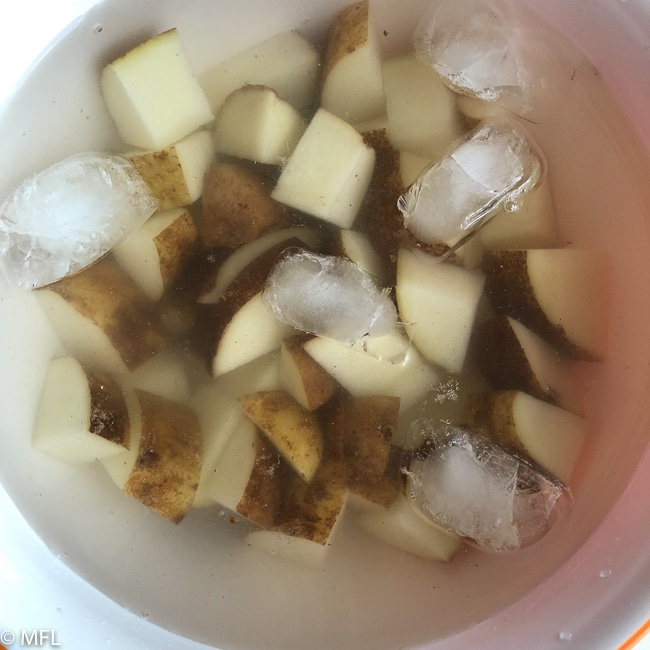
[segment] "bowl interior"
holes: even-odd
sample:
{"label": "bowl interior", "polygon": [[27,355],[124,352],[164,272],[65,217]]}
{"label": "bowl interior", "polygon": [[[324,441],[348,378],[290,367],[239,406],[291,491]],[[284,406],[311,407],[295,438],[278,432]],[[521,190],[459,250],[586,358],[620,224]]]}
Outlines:
{"label": "bowl interior", "polygon": [[[548,158],[550,175],[563,241],[604,251],[609,268],[609,336],[607,360],[584,373],[590,424],[589,441],[574,478],[574,506],[566,520],[539,543],[520,553],[499,557],[465,550],[449,565],[431,563],[400,553],[368,537],[350,522],[323,566],[303,566],[256,552],[242,544],[242,526],[233,526],[219,509],[193,512],[176,528],[122,495],[98,465],[71,468],[32,451],[29,442],[34,413],[46,364],[60,347],[32,296],[0,287],[0,424],[4,445],[0,461],[0,479],[38,535],[83,578],[134,613],[189,638],[225,648],[374,648],[408,647],[432,643],[470,628],[523,598],[566,564],[595,532],[623,492],[645,450],[650,342],[645,330],[650,319],[650,256],[648,250],[649,163],[643,146],[592,64],[576,56],[563,99],[540,123],[529,125]],[[87,150],[119,150],[120,144],[100,98],[98,78],[103,65],[149,36],[177,26],[198,73],[227,56],[284,29],[297,28],[314,40],[322,39],[324,26],[345,2],[239,1],[107,0],[92,9],[37,62],[0,114],[0,139],[5,153],[0,160],[0,196],[4,197],[22,178],[72,153]],[[410,0],[407,12],[398,0],[380,0],[374,3],[387,54],[403,49],[425,5],[424,0]]]}

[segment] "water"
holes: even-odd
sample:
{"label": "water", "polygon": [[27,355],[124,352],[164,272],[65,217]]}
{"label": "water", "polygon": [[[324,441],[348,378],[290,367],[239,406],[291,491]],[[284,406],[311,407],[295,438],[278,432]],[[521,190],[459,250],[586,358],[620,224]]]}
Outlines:
{"label": "water", "polygon": [[[220,526],[190,519],[185,527],[162,529],[140,511],[121,526],[124,500],[109,487],[92,482],[92,495],[86,496],[90,482],[42,463],[34,472],[34,458],[25,451],[25,426],[6,427],[5,450],[17,470],[3,466],[3,480],[15,494],[43,494],[35,504],[22,499],[21,506],[40,535],[70,550],[70,565],[104,592],[133,611],[140,612],[145,601],[152,621],[224,647],[238,642],[258,647],[304,647],[304,637],[314,649],[331,647],[332,628],[337,628],[337,648],[359,647],[362,642],[375,648],[421,645],[475,625],[517,601],[545,580],[549,590],[558,586],[562,564],[598,526],[627,483],[647,442],[636,437],[634,423],[642,408],[638,388],[647,385],[646,361],[650,354],[646,330],[650,309],[640,297],[650,295],[650,274],[646,260],[648,243],[646,219],[648,162],[625,119],[591,66],[568,63],[560,70],[570,90],[546,120],[528,126],[547,155],[562,241],[615,252],[611,283],[613,326],[609,341],[610,354],[602,366],[587,368],[586,403],[593,425],[588,462],[579,468],[573,487],[575,499],[571,521],[550,540],[531,547],[520,560],[464,552],[449,567],[415,561],[363,536],[352,535],[318,574],[261,558],[257,562],[241,554],[239,543],[226,521]],[[90,111],[94,76],[77,80],[75,47],[51,51],[0,122],[0,136],[16,157],[5,161],[3,179],[25,176],[75,147],[81,150],[113,143],[110,124],[100,118],[101,110]],[[237,42],[224,44],[233,30],[227,21],[207,21],[199,15],[216,3],[196,2],[190,16],[186,5],[162,2],[171,23],[184,25],[193,36],[193,54],[206,62],[224,54],[218,47],[237,49]],[[7,389],[30,371],[39,349],[44,326],[15,309],[1,331],[11,333],[12,351],[2,350],[2,360],[16,372],[2,384]],[[79,29],[104,23],[103,39],[117,28],[108,2]],[[291,26],[315,19],[310,11],[294,18],[287,3],[280,2],[277,15],[291,14]],[[105,56],[106,43],[84,56],[96,75],[96,61]],[[121,514],[105,528],[97,499],[107,509]],[[27,404],[35,399],[36,379],[20,393]],[[85,115],[72,114],[70,97],[84,105]],[[133,29],[150,29],[151,17],[143,10],[147,25],[135,21]],[[557,640],[558,628],[549,627],[545,641]],[[401,27],[385,21],[383,26],[391,35]],[[249,24],[249,16],[241,16],[242,35]],[[491,632],[493,626],[479,625],[476,632]],[[62,78],[53,89],[43,81]],[[177,558],[183,558],[182,570],[174,571]],[[30,331],[29,341],[15,332]],[[29,419],[26,407],[15,410]],[[506,621],[516,628],[518,616]],[[248,44],[261,39],[250,33]],[[161,577],[161,565],[171,577]],[[36,104],[31,98],[47,96]],[[260,625],[247,624],[254,617]]]}

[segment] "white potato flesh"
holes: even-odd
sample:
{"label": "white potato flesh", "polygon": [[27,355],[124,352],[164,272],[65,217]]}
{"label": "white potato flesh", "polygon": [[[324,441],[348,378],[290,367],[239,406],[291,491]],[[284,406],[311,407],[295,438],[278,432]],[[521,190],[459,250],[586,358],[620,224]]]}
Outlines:
{"label": "white potato flesh", "polygon": [[[237,398],[252,390],[276,390],[280,389],[278,354],[270,354],[220,377],[199,388],[192,397],[190,404],[197,414],[201,426],[203,445],[203,459],[200,479],[193,507],[202,507],[210,505],[217,501],[231,508],[237,496],[237,487],[234,488],[234,496],[224,497],[224,488],[218,475],[221,470],[221,456],[233,437],[239,434],[239,430],[250,430],[251,423],[242,410]],[[230,505],[224,503],[222,499],[226,499]],[[245,479],[240,477],[240,483]]]}
{"label": "white potato flesh", "polygon": [[408,151],[434,161],[440,158],[456,139],[463,135],[464,127],[456,105],[455,94],[447,88],[434,70],[420,61],[411,53],[386,60],[383,65],[383,76],[388,122],[388,136],[395,149]]}
{"label": "white potato flesh", "polygon": [[[385,115],[385,104],[382,73],[381,53],[369,3],[359,3],[343,11],[335,21],[335,29],[330,31],[330,39],[325,59],[325,73],[322,85],[320,105],[327,110],[352,123],[368,120]],[[333,59],[332,66],[327,66],[329,57]]]}
{"label": "white potato flesh", "polygon": [[365,234],[358,231],[342,229],[337,235],[340,239],[341,251],[347,257],[361,268],[376,278],[383,280],[385,275],[385,271],[383,262]]}
{"label": "white potato flesh", "polygon": [[330,339],[317,337],[304,344],[304,350],[347,390],[354,396],[377,395],[400,397],[402,409],[406,409],[418,402],[439,382],[439,375],[400,332],[396,330],[386,335],[367,341],[368,352]]}
{"label": "white potato flesh", "polygon": [[569,481],[576,461],[584,443],[586,435],[586,422],[583,418],[558,407],[537,399],[522,392],[517,392],[512,404],[511,416],[515,434],[530,457],[542,467],[565,483]]}
{"label": "white potato flesh", "polygon": [[431,362],[453,372],[461,372],[464,363],[484,283],[484,277],[480,274],[440,261],[436,258],[420,251],[402,248],[398,253],[396,293],[399,312],[407,332],[422,355]]}
{"label": "white potato flesh", "polygon": [[173,350],[165,349],[157,354],[133,371],[119,377],[120,384],[125,390],[132,389],[141,389],[166,398],[184,403],[190,399],[191,389],[185,364]]}
{"label": "white potato flesh", "polygon": [[591,251],[570,249],[541,249],[527,251],[527,265],[529,281],[541,309],[551,323],[562,327],[568,340],[579,348],[599,359],[603,354],[605,337],[604,324],[604,260],[597,254]]}
{"label": "white potato flesh", "polygon": [[123,140],[130,145],[150,149],[160,149],[178,141],[214,119],[209,103],[194,74],[177,30],[171,29],[143,43],[104,68],[101,78],[101,87],[105,102]]}
{"label": "white potato flesh", "polygon": [[448,531],[428,520],[418,512],[410,500],[401,493],[388,510],[372,508],[361,513],[359,517],[359,523],[368,532],[387,543],[407,553],[427,559],[447,562],[451,560],[462,544],[462,539],[457,535]]}
{"label": "white potato flesh", "polygon": [[306,123],[300,112],[293,105],[279,97],[274,89],[264,86],[252,86],[248,85],[233,92],[224,103],[216,118],[214,130],[214,141],[217,152],[260,163],[280,165],[290,156],[306,127]]}
{"label": "white potato flesh", "polygon": [[204,177],[215,156],[215,149],[211,133],[204,129],[200,129],[168,147],[154,151],[140,151],[128,152],[124,155],[130,160],[140,175],[147,184],[159,202],[159,210],[163,210],[190,205],[202,196]]}
{"label": "white potato flesh", "polygon": [[400,151],[400,168],[403,187],[407,188],[416,181],[425,169],[432,164],[431,159],[406,151]]}
{"label": "white potato flesh", "polygon": [[[113,254],[116,260],[153,303],[158,301],[162,296],[171,278],[166,278],[161,263],[161,252],[156,240],[162,236],[176,241],[173,254],[181,254],[197,240],[198,234],[189,213],[182,207],[155,213],[140,227],[114,247]],[[169,247],[165,252],[170,253]]]}
{"label": "white potato flesh", "polygon": [[199,297],[198,302],[205,304],[214,304],[218,302],[227,288],[247,266],[265,251],[282,242],[294,238],[299,238],[307,247],[314,248],[318,246],[319,236],[315,229],[305,227],[276,230],[238,247],[224,262],[220,267],[211,286]]}
{"label": "white potato flesh", "polygon": [[343,228],[351,228],[368,188],[374,168],[375,151],[365,143],[361,135],[344,120],[321,108],[317,111],[283,170],[271,195],[273,199],[294,208]]}
{"label": "white potato flesh", "polygon": [[51,290],[44,289],[35,292],[38,302],[46,314],[63,347],[77,358],[86,363],[94,365],[103,370],[116,374],[127,373],[129,370],[115,346],[104,329],[79,312],[75,307],[59,294]]}
{"label": "white potato flesh", "polygon": [[313,104],[316,98],[320,63],[319,53],[308,40],[295,31],[283,32],[232,56],[201,75],[200,81],[215,114],[220,110],[227,97],[235,90],[247,84],[265,85],[272,88],[283,98],[299,109],[305,108]]}
{"label": "white potato flesh", "polygon": [[275,350],[279,350],[283,340],[295,332],[294,328],[285,324],[273,317],[265,307],[260,292],[239,309],[235,313],[225,329],[219,341],[212,363],[212,373],[215,377],[231,371]]}
{"label": "white potato flesh", "polygon": [[[60,460],[71,463],[84,463],[124,452],[126,447],[97,432],[93,432],[92,415],[94,397],[88,375],[80,363],[71,357],[58,357],[50,362],[45,378],[37,411],[32,441],[33,448]],[[99,413],[101,420],[108,419],[110,425],[111,413]]]}

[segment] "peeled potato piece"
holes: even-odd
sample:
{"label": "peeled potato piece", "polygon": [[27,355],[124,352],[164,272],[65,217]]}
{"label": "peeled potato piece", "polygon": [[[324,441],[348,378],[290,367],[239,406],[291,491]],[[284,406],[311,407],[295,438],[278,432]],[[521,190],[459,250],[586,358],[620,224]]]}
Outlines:
{"label": "peeled potato piece", "polygon": [[451,560],[462,544],[462,539],[454,533],[448,531],[428,520],[421,514],[406,496],[400,495],[388,510],[375,509],[363,512],[359,518],[360,525],[370,533],[387,543],[410,554],[427,559],[447,562]]}
{"label": "peeled potato piece", "polygon": [[32,441],[34,448],[58,459],[71,463],[89,462],[123,452],[130,447],[130,425],[127,407],[120,386],[110,377],[83,366],[72,357],[57,357],[50,362],[44,382],[36,417]]}
{"label": "peeled potato piece", "polygon": [[233,92],[226,100],[216,118],[214,130],[214,141],[217,152],[239,158],[272,165],[279,165],[290,156],[306,127],[306,123],[300,112],[286,100],[281,99],[273,89],[265,86],[247,85]]}
{"label": "peeled potato piece", "polygon": [[114,257],[122,267],[134,280],[152,302],[158,301],[169,287],[173,286],[194,255],[198,245],[198,235],[196,227],[188,211],[182,208],[177,208],[156,213],[144,224],[116,246],[113,250]]}
{"label": "peeled potato piece", "polygon": [[107,257],[77,274],[65,278],[36,291],[35,295],[67,352],[84,363],[115,375],[135,369],[164,348],[167,344],[166,335],[162,324],[151,303],[142,291],[120,267],[112,257]]}
{"label": "peeled potato piece", "polygon": [[125,493],[174,523],[179,523],[192,505],[199,481],[202,457],[201,435],[199,421],[193,410],[179,403],[138,389],[128,392],[126,396],[131,424],[132,437],[129,451],[102,460],[107,472]]}
{"label": "peeled potato piece", "polygon": [[263,391],[244,395],[238,399],[247,416],[261,429],[292,468],[307,482],[312,480],[321,461],[323,453],[323,439],[319,423],[313,414],[299,404],[285,391]]}

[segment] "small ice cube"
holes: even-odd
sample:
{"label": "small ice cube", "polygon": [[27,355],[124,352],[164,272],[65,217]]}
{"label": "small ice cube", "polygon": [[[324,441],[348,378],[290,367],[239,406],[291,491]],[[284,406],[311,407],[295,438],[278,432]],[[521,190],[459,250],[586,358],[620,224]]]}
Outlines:
{"label": "small ice cube", "polygon": [[121,157],[100,153],[83,153],[64,159],[23,182],[0,206],[0,266],[11,284],[24,288],[35,288],[46,285],[81,270],[107,253],[113,245],[144,222],[157,208],[157,201],[129,161]]}
{"label": "small ice cube", "polygon": [[419,58],[433,67],[449,87],[456,92],[489,101],[498,101],[519,115],[529,114],[538,98],[539,87],[547,85],[547,69],[553,66],[552,52],[544,45],[530,26],[540,22],[526,15],[517,0],[443,0],[434,4],[421,20],[414,35],[414,47]]}
{"label": "small ice cube", "polygon": [[444,243],[452,247],[464,242],[477,228],[484,225],[501,207],[516,211],[521,195],[537,185],[545,170],[545,162],[537,146],[519,124],[513,120],[489,119],[482,122],[444,157],[426,169],[398,201],[398,207],[403,215],[405,227],[419,240],[426,243]]}
{"label": "small ice cube", "polygon": [[346,343],[353,343],[369,334],[380,336],[394,329],[397,318],[396,308],[388,294],[377,287],[370,275],[346,258],[313,253],[300,249],[291,249],[278,260],[268,277],[263,294],[264,303],[278,319],[301,330]]}
{"label": "small ice cube", "polygon": [[467,430],[431,420],[418,420],[411,425],[410,437],[425,437],[427,443],[423,448],[427,452],[418,454],[408,469],[408,492],[421,511],[437,523],[471,540],[487,551],[504,551],[517,549],[536,541],[549,529],[551,516],[560,497],[568,492],[566,487],[531,464],[513,455],[482,437]]}

